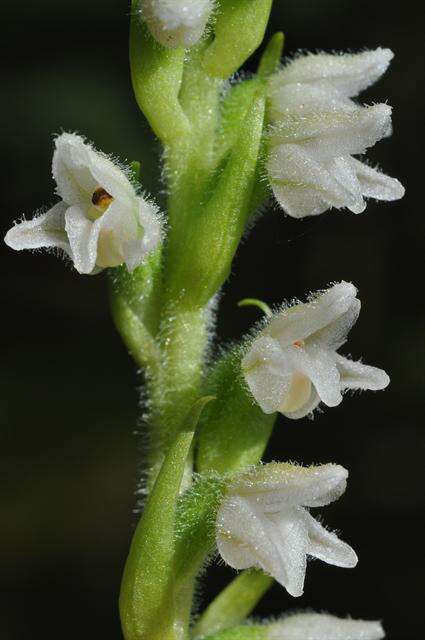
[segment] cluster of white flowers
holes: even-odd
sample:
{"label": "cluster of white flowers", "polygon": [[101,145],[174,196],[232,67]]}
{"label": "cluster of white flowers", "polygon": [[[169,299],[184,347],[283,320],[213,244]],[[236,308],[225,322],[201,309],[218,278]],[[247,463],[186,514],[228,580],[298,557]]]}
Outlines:
{"label": "cluster of white flowers", "polygon": [[[269,107],[272,124],[267,165],[273,192],[284,210],[295,218],[319,214],[330,208],[348,208],[356,214],[364,210],[366,197],[394,201],[405,193],[400,183],[352,157],[358,155],[391,132],[391,109],[385,103],[363,108],[351,99],[383,75],[393,55],[387,48],[355,55],[310,54],[295,59],[270,79]],[[306,468],[288,463],[270,463],[247,470],[229,480],[216,519],[216,542],[222,558],[235,569],[258,567],[275,578],[294,597],[302,595],[308,555],[341,567],[354,567],[358,561],[354,550],[312,517],[307,509],[324,506],[338,499],[345,491],[348,472],[336,463]],[[14,249],[58,248],[70,257],[78,273],[90,274],[123,264],[132,272],[161,241],[161,220],[156,206],[137,193],[124,170],[77,135],[65,133],[56,138],[52,169],[60,201],[45,213],[15,224],[4,239]],[[384,389],[390,381],[385,371],[355,362],[337,353],[359,315],[361,305],[354,285],[343,281],[312,296],[306,304],[299,303],[273,314],[249,344],[240,364],[249,392],[265,414],[279,412],[294,420],[310,414],[321,402],[332,408],[340,403],[345,389]],[[141,0],[141,12],[156,40],[168,47],[189,47],[201,38],[214,5],[213,0]],[[380,623],[341,619],[325,614],[295,614],[267,626],[269,640],[377,640],[385,636]]]}
{"label": "cluster of white flowers", "polygon": [[346,207],[355,213],[361,213],[366,207],[365,197],[381,200],[396,200],[403,196],[404,190],[398,180],[389,177],[351,156],[361,154],[378,141],[391,134],[391,108],[385,103],[363,108],[351,99],[372,84],[385,72],[393,55],[389,49],[378,49],[357,54],[310,54],[298,57],[270,79],[270,114],[273,126],[270,137],[270,152],[268,162],[268,172],[275,197],[287,214],[296,218],[320,214],[332,207],[339,209]]}
{"label": "cluster of white flowers", "polygon": [[56,138],[52,166],[52,172],[57,186],[56,191],[61,200],[46,212],[30,220],[18,223],[8,231],[4,241],[14,250],[48,248],[58,248],[71,258],[77,271],[82,274],[98,273],[103,268],[116,266],[125,263],[130,271],[140,264],[146,256],[159,244],[161,237],[161,224],[157,209],[153,204],[137,194],[133,186],[124,172],[104,154],[98,152],[78,135],[65,133]]}
{"label": "cluster of white flowers", "polygon": [[252,394],[265,413],[280,412],[290,418],[300,418],[312,412],[321,401],[329,407],[338,405],[342,400],[342,392],[347,389],[362,389],[379,390],[385,388],[389,382],[387,374],[380,369],[355,362],[337,353],[338,349],[345,343],[347,335],[360,313],[360,302],[356,296],[356,288],[350,283],[342,282],[334,285],[326,291],[315,295],[308,303],[295,305],[273,315],[265,327],[253,341],[242,362],[243,373]]}
{"label": "cluster of white flowers", "polygon": [[[218,513],[216,528],[218,549],[223,559],[235,569],[259,567],[272,576],[295,597],[303,593],[307,555],[341,567],[355,567],[358,558],[353,550],[311,516],[307,508],[327,505],[341,496],[345,491],[348,472],[340,465],[330,464],[307,468],[285,463],[270,463],[241,474],[229,483]],[[356,289],[351,283],[342,282],[314,295],[307,304],[299,303],[273,315],[251,343],[241,363],[243,373],[253,397],[265,413],[280,412],[290,418],[301,418],[314,410],[321,401],[330,406],[339,405],[344,389],[384,389],[390,380],[382,370],[349,360],[337,353],[361,311]],[[364,637],[345,633],[357,632],[356,624],[367,624],[371,634],[364,638],[380,638],[378,623],[357,623],[350,621],[338,621],[341,634],[332,639]],[[297,635],[291,637],[330,638],[325,635]],[[322,628],[329,629],[327,621]]]}
{"label": "cluster of white flowers", "polygon": [[192,46],[202,37],[208,20],[214,6],[213,0],[141,0],[141,8],[142,16],[146,21],[152,34],[159,43],[169,48],[182,47],[187,48]]}

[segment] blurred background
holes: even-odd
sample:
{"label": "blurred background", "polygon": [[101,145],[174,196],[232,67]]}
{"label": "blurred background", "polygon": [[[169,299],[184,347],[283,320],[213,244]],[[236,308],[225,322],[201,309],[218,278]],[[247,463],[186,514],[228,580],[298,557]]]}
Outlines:
{"label": "blurred background", "polygon": [[[394,107],[394,137],[378,144],[368,157],[405,184],[408,195],[398,203],[369,204],[364,215],[335,212],[302,221],[291,220],[271,207],[241,247],[220,306],[218,333],[221,342],[241,336],[258,317],[255,309],[237,309],[237,300],[250,296],[276,303],[345,278],[358,286],[364,308],[346,349],[354,356],[388,370],[393,380],[387,392],[347,396],[343,404],[310,420],[278,422],[266,459],[292,459],[306,463],[336,461],[349,468],[351,475],[347,495],[323,514],[328,525],[339,529],[361,558],[356,570],[337,569],[317,562],[309,566],[304,597],[294,600],[276,586],[258,609],[258,616],[278,615],[281,610],[311,608],[356,617],[383,618],[389,639],[416,639],[423,628],[423,532],[420,527],[423,504],[424,427],[422,417],[424,327],[421,315],[423,244],[423,139],[419,139],[423,116],[423,7],[414,2],[390,3],[386,0],[276,0],[269,32],[285,30],[287,55],[299,49],[350,50],[388,46],[397,54],[389,73],[363,96],[365,102],[389,101]],[[81,277],[51,255],[16,254],[2,245],[2,314],[4,322],[0,393],[2,421],[1,452],[0,636],[2,640],[68,640],[96,638],[115,640],[121,637],[117,608],[120,577],[135,521],[133,495],[139,464],[135,431],[138,419],[139,382],[136,371],[112,325],[108,311],[105,276]],[[3,235],[14,219],[55,201],[50,170],[53,134],[65,130],[82,132],[101,149],[127,159],[141,159],[144,184],[153,193],[159,188],[157,164],[151,160],[160,152],[136,106],[130,89],[127,57],[128,1],[19,2],[3,0],[2,111],[1,231]],[[220,566],[211,570],[210,592],[200,591],[204,603],[230,578],[232,571]]]}

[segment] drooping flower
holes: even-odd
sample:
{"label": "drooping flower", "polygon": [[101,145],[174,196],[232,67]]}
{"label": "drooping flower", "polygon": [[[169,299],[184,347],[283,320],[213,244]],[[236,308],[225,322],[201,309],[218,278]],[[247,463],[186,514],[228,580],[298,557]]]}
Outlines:
{"label": "drooping flower", "polygon": [[380,622],[374,621],[355,620],[348,618],[339,618],[335,616],[323,613],[301,613],[290,615],[279,621],[271,624],[268,627],[267,640],[380,640],[386,636]]}
{"label": "drooping flower", "polygon": [[141,0],[142,16],[146,21],[152,34],[158,42],[167,47],[173,48],[178,47],[191,47],[201,38],[214,5],[213,0]]}
{"label": "drooping flower", "polygon": [[312,297],[308,303],[301,303],[274,314],[264,328],[253,341],[242,361],[242,368],[245,379],[254,398],[265,413],[279,412],[290,418],[300,418],[312,412],[322,402],[330,407],[337,406],[342,400],[342,392],[347,389],[358,389],[381,390],[389,384],[389,377],[383,370],[352,361],[336,352],[345,342],[348,333],[358,318],[361,304],[356,295],[357,291],[353,284],[342,282]]}
{"label": "drooping flower", "polygon": [[294,597],[302,595],[306,569],[306,560],[308,555],[318,558],[327,563],[343,567],[354,567],[358,559],[352,548],[326,529],[310,515],[306,507],[317,507],[327,505],[344,494],[348,472],[341,466],[330,464],[306,468],[287,463],[269,463],[242,474],[228,486],[218,512],[216,533],[218,549],[223,559],[235,569],[258,567],[271,575]]}
{"label": "drooping flower", "polygon": [[357,54],[308,54],[295,59],[271,78],[269,91],[270,115],[273,125],[270,137],[270,149],[268,161],[268,173],[275,197],[288,215],[298,218],[322,213],[332,207],[339,209],[346,208],[357,214],[366,208],[365,198],[391,201],[404,196],[404,189],[398,180],[389,177],[352,156],[362,154],[381,139],[391,134],[391,108],[385,103],[363,108],[351,99],[376,81],[386,70],[393,56],[389,49],[378,49]]}
{"label": "drooping flower", "polygon": [[15,250],[46,248],[57,248],[63,251],[71,258],[77,271],[83,274],[98,273],[102,268],[116,266],[125,263],[130,271],[140,264],[148,253],[159,244],[161,236],[161,226],[156,207],[145,199],[137,195],[131,183],[123,171],[105,155],[97,151],[76,134],[65,133],[56,138],[52,164],[53,176],[56,182],[56,191],[61,200],[45,213],[17,224],[8,231],[5,238],[5,243]]}

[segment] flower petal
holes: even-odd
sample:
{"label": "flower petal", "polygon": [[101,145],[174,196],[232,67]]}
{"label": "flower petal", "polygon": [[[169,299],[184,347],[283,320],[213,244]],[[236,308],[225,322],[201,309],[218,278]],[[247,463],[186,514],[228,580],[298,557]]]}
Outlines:
{"label": "flower petal", "polygon": [[326,86],[338,91],[342,96],[351,97],[355,96],[378,80],[386,70],[394,55],[390,49],[378,48],[376,50],[353,54],[327,54],[323,53],[300,56],[294,60],[276,75],[274,82],[284,84],[290,83],[319,84],[323,87]]}
{"label": "flower petal", "polygon": [[341,379],[341,385],[342,389],[357,389],[382,390],[388,386],[390,379],[386,372],[381,369],[371,366],[365,365],[360,362],[355,362],[336,353],[336,365],[340,373]]}
{"label": "flower petal", "polygon": [[83,138],[75,134],[65,133],[55,139],[55,150],[52,162],[52,172],[57,184],[57,191],[61,198],[70,205],[87,206],[91,203],[92,196],[96,188],[102,187],[114,198],[126,203],[136,197],[133,187],[123,171],[102,153],[95,151],[93,147],[85,142]]}
{"label": "flower petal", "polygon": [[350,300],[350,304],[346,312],[342,314],[332,321],[327,325],[313,334],[309,336],[308,341],[321,347],[336,350],[343,345],[349,332],[357,320],[361,309],[361,303],[358,297]]}
{"label": "flower petal", "polygon": [[77,271],[82,274],[87,274],[92,273],[96,265],[98,235],[99,227],[85,217],[84,210],[77,206],[72,206],[67,209],[65,217],[65,226],[71,247],[74,265]]}
{"label": "flower petal", "polygon": [[261,505],[265,511],[277,511],[281,505],[300,505],[310,507],[324,506],[338,499],[346,490],[348,472],[344,467],[332,463],[308,467],[304,467],[289,463],[281,463],[273,462],[255,467],[237,477],[230,485],[228,489],[228,494],[255,498],[256,503]]}
{"label": "flower petal", "polygon": [[308,554],[321,560],[329,564],[346,568],[352,568],[356,566],[358,558],[353,549],[347,544],[339,539],[337,535],[327,530],[305,510],[304,518],[308,529],[309,542],[307,549]]}
{"label": "flower petal", "polygon": [[336,168],[334,160],[329,162],[319,162],[301,146],[294,144],[283,144],[272,149],[269,156],[267,167],[272,188],[275,196],[281,206],[288,215],[297,218],[320,214],[333,207],[340,209],[346,207],[358,208],[358,194],[360,187],[355,189],[352,182],[353,177],[357,184],[357,177],[354,170],[349,184],[342,182]]}
{"label": "flower petal", "polygon": [[217,519],[217,545],[220,554],[227,564],[236,569],[242,569],[252,567],[258,567],[274,577],[281,584],[287,588],[291,595],[297,596],[302,594],[306,563],[305,547],[307,531],[302,519],[282,516],[276,516],[280,523],[275,523],[262,513],[252,501],[233,496],[224,499],[219,511]]}
{"label": "flower petal", "polygon": [[268,336],[261,335],[252,344],[242,361],[242,368],[245,379],[254,398],[265,413],[272,413],[278,410],[286,393],[290,387],[292,374],[289,360],[287,363],[282,356],[282,350],[278,342]]}
{"label": "flower petal", "polygon": [[45,213],[35,217],[31,220],[21,222],[14,225],[7,233],[5,237],[5,243],[10,247],[16,250],[56,247],[63,250],[70,255],[70,246],[65,231],[65,213],[67,206],[64,202],[59,202]]}
{"label": "flower petal", "polygon": [[297,364],[298,370],[308,377],[313,384],[322,402],[331,407],[337,406],[342,401],[340,375],[337,367],[335,363],[335,354],[324,349],[309,347],[308,350],[299,349],[297,356]]}
{"label": "flower petal", "polygon": [[296,143],[300,145],[317,160],[327,160],[346,155],[363,153],[386,135],[391,126],[391,107],[385,104],[378,104],[368,107],[354,107],[350,110],[319,112],[306,116],[304,111],[286,115],[278,126],[273,129],[271,139],[271,145]]}
{"label": "flower petal", "polygon": [[161,238],[161,221],[155,206],[141,198],[138,199],[139,209],[139,219],[141,227],[141,237],[138,237],[125,243],[124,248],[125,262],[129,271],[133,271],[136,267],[140,265],[147,254],[154,250],[159,245]]}
{"label": "flower petal", "polygon": [[405,190],[402,184],[397,179],[392,178],[360,161],[352,157],[350,161],[355,171],[361,186],[361,190],[363,195],[377,200],[390,201],[398,200],[404,196]]}
{"label": "flower petal", "polygon": [[380,622],[374,621],[353,620],[348,618],[344,619],[340,618],[324,613],[296,613],[288,616],[279,621],[272,624],[268,627],[268,631],[267,640],[380,640],[386,636]]}
{"label": "flower petal", "polygon": [[281,510],[273,514],[269,514],[269,536],[274,542],[276,548],[279,554],[283,571],[277,571],[278,566],[273,566],[274,571],[269,573],[294,597],[300,597],[303,593],[306,569],[307,565],[306,548],[307,542],[307,530],[302,517],[300,517],[301,509],[289,509],[287,510]]}
{"label": "flower petal", "polygon": [[348,311],[356,297],[357,289],[353,284],[343,281],[333,285],[323,292],[316,293],[308,303],[300,303],[286,309],[272,316],[271,320],[261,333],[264,336],[269,336],[278,341],[282,349],[291,345],[296,341],[306,339],[311,335],[333,322]]}
{"label": "flower petal", "polygon": [[292,113],[302,113],[306,115],[324,112],[340,112],[345,111],[349,113],[358,108],[350,99],[342,96],[338,91],[327,86],[313,85],[307,85],[299,83],[289,84],[284,84],[276,81],[276,75],[273,75],[270,80],[269,91],[269,116],[272,122],[278,122]]}
{"label": "flower petal", "polygon": [[90,170],[89,146],[84,143],[84,139],[75,134],[64,133],[55,139],[55,149],[52,161],[52,173],[57,185],[57,194],[69,205],[83,205],[90,201],[93,193],[98,185]]}

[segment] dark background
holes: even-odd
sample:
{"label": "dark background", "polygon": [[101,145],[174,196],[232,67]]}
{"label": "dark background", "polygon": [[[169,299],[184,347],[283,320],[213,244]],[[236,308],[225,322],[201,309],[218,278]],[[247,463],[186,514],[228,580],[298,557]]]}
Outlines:
{"label": "dark background", "polygon": [[[349,468],[351,475],[347,494],[339,503],[323,510],[326,523],[339,530],[361,556],[356,570],[337,569],[316,561],[309,566],[304,597],[294,601],[277,585],[257,611],[264,616],[290,608],[311,608],[366,618],[384,618],[388,639],[418,638],[424,622],[420,591],[423,578],[423,539],[420,527],[424,450],[423,426],[420,413],[423,357],[423,327],[421,315],[423,210],[423,140],[419,139],[423,115],[423,17],[418,3],[351,0],[276,0],[269,32],[281,28],[287,33],[286,52],[292,53],[299,48],[333,50],[388,46],[397,54],[389,73],[363,97],[368,102],[388,100],[394,107],[394,137],[378,144],[368,156],[407,186],[407,196],[398,203],[369,204],[366,213],[335,212],[302,221],[291,220],[275,210],[265,214],[241,248],[219,310],[218,331],[221,341],[240,336],[258,316],[254,309],[237,309],[236,302],[246,296],[260,297],[273,304],[344,278],[358,285],[364,309],[345,350],[387,370],[393,379],[387,392],[347,396],[342,405],[317,416],[315,420],[279,421],[267,457],[308,462],[336,461]],[[2,304],[4,351],[1,362],[0,407],[2,420],[0,586],[0,637],[5,640],[120,639],[117,600],[120,577],[135,518],[132,512],[138,461],[134,431],[138,418],[138,381],[135,369],[113,328],[108,312],[105,276],[81,277],[50,255],[17,254],[2,247]],[[2,2],[3,29],[2,80],[2,234],[15,218],[54,201],[50,167],[53,134],[64,129],[84,133],[103,150],[130,159],[141,158],[145,186],[155,192],[158,173],[151,155],[159,151],[132,99],[127,62],[128,3],[123,1],[17,2]],[[211,571],[214,592],[229,578],[231,571],[221,567]]]}

